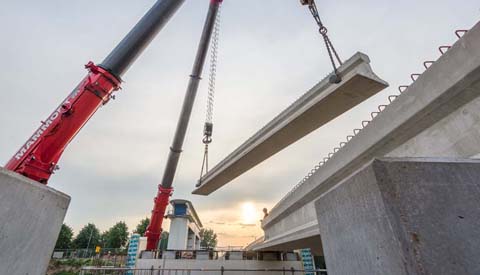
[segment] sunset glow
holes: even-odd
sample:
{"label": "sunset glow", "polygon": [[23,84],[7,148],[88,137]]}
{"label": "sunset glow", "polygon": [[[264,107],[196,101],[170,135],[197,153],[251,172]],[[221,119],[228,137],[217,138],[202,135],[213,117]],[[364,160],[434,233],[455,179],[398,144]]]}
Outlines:
{"label": "sunset glow", "polygon": [[242,222],[245,224],[254,224],[257,222],[258,218],[257,216],[258,216],[257,210],[255,206],[252,202],[245,202],[241,205],[242,211]]}

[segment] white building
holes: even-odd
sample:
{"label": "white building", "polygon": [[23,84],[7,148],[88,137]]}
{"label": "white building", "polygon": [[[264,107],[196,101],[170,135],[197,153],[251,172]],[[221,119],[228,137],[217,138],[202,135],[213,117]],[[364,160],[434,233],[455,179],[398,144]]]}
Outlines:
{"label": "white building", "polygon": [[167,216],[170,220],[170,226],[167,250],[200,250],[200,231],[203,226],[191,202],[187,200],[177,199],[171,201],[172,210],[168,212]]}

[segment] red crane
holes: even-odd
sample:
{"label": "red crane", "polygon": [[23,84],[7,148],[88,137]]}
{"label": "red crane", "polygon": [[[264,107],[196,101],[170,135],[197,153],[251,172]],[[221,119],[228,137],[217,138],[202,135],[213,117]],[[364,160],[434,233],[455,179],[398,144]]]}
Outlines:
{"label": "red crane", "polygon": [[169,202],[169,198],[173,191],[172,185],[182,148],[192,109],[195,99],[209,47],[217,16],[219,7],[223,0],[211,0],[197,52],[183,104],[177,125],[176,131],[172,143],[161,183],[158,187],[158,191],[157,195],[154,199],[154,206],[151,217],[150,223],[145,234],[147,238],[147,245],[146,250],[153,250],[157,249],[160,236],[162,231],[161,226],[163,222],[165,212]]}
{"label": "red crane", "polygon": [[[184,0],[158,0],[110,54],[99,65],[89,62],[85,67],[90,71],[87,75],[79,84],[42,124],[9,161],[4,167],[41,183],[46,184],[52,174],[57,168],[57,164],[65,148],[101,105],[108,103],[114,92],[120,89],[121,79],[123,75],[151,41],[184,2]],[[223,0],[210,0],[210,4],[185,97],[161,183],[158,187],[158,193],[154,200],[154,207],[152,212],[151,221],[147,229],[147,250],[153,250],[157,248],[160,235],[162,231],[161,227],[166,209],[173,190],[172,185],[182,148],[208,50],[219,8]],[[300,0],[301,4],[308,5],[316,21],[320,28],[320,32],[324,39],[336,74],[336,68],[333,55],[340,61],[333,46],[328,38],[326,29],[323,25],[318,15],[314,0]],[[211,125],[206,123],[205,133],[211,133]],[[339,82],[340,78],[335,74],[331,81],[335,83]]]}
{"label": "red crane", "polygon": [[[89,70],[88,74],[79,84],[42,124],[9,161],[4,167],[46,185],[53,172],[58,168],[57,164],[65,148],[101,105],[105,105],[111,99],[114,92],[120,89],[121,78],[127,70],[144,49],[178,9],[185,0],[159,0],[144,16],[101,64],[97,65],[90,61],[85,67]],[[172,190],[172,184],[185,136],[186,131],[199,84],[219,6],[223,0],[210,0],[210,5],[197,53],[177,128],[165,170],[152,213],[151,221],[146,234],[148,241],[147,249],[152,250],[157,248],[159,238],[164,215]]]}
{"label": "red crane", "polygon": [[112,96],[113,92],[119,90],[122,76],[155,36],[184,2],[184,0],[159,0],[154,5],[105,59],[101,64],[97,65],[90,61],[85,67],[89,70],[87,75],[80,83],[41,125],[27,141],[14,155],[4,167],[41,183],[46,184],[54,170],[58,168],[57,164],[65,148],[101,105],[106,104]]}

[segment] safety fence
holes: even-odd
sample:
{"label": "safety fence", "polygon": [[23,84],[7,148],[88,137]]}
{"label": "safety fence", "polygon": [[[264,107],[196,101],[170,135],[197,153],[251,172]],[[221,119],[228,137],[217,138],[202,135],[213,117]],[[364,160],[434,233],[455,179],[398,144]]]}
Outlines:
{"label": "safety fence", "polygon": [[140,258],[153,259],[175,259],[179,260],[183,259],[211,260],[240,260],[273,261],[271,260],[280,261],[300,261],[300,256],[296,252],[283,252],[261,251],[258,252],[241,250],[236,251],[214,250],[169,250],[161,251],[155,250],[153,251],[142,251]]}
{"label": "safety fence", "polygon": [[103,248],[97,251],[94,247],[89,249],[56,249],[52,254],[52,258],[57,259],[83,258],[90,258],[94,256],[104,257],[122,256],[126,256],[127,252],[125,248]]}
{"label": "safety fence", "polygon": [[219,269],[167,269],[159,268],[141,269],[119,268],[111,268],[85,267],[81,269],[80,275],[132,275],[210,275],[208,274],[217,275],[253,275],[260,274],[270,275],[274,274],[283,275],[327,275],[327,271],[325,269],[307,270],[301,270],[292,268],[288,269],[287,268],[279,269],[227,269],[222,267]]}

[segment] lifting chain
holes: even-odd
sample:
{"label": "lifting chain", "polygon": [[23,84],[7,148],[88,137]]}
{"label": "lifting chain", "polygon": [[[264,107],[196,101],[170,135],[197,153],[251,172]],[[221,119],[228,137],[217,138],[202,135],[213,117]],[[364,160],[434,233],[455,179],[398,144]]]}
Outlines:
{"label": "lifting chain", "polygon": [[332,83],[337,83],[341,82],[341,78],[338,72],[336,62],[337,61],[339,65],[342,65],[342,62],[337,52],[328,36],[328,30],[323,24],[320,18],[317,7],[314,0],[300,0],[302,5],[308,5],[310,11],[319,28],[319,31],[322,36],[325,43],[326,47],[332,66],[334,70],[334,75],[328,80]]}
{"label": "lifting chain", "polygon": [[218,57],[219,39],[220,31],[220,19],[221,5],[219,8],[216,19],[212,36],[212,41],[210,51],[210,66],[209,71],[208,94],[206,108],[206,115],[204,127],[203,138],[202,142],[203,142],[205,146],[204,151],[204,155],[200,175],[199,182],[200,184],[201,179],[204,174],[208,173],[208,145],[212,142],[213,126],[213,112],[214,102],[216,83],[217,63]]}

